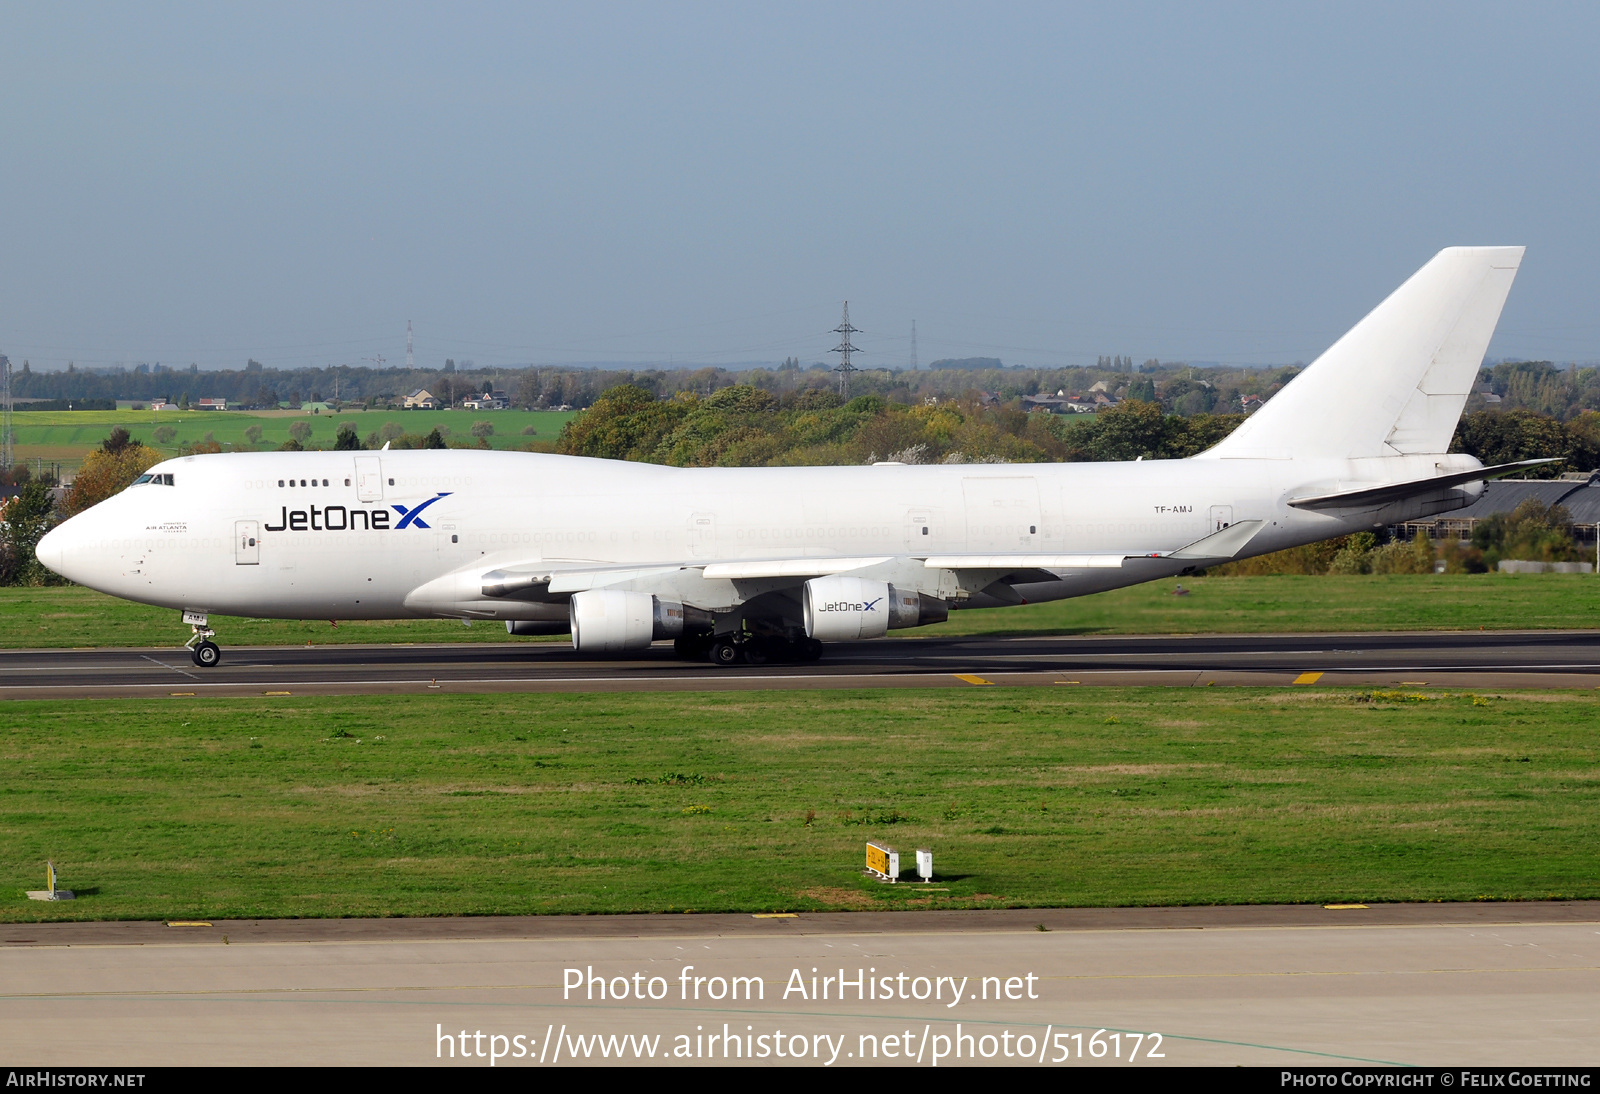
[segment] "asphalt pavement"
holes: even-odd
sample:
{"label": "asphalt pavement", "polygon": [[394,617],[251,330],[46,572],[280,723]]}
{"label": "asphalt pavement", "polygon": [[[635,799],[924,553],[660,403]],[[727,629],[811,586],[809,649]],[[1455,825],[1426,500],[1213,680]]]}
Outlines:
{"label": "asphalt pavement", "polygon": [[1503,631],[1287,635],[902,638],[830,645],[818,663],[721,666],[675,658],[669,644],[659,643],[644,652],[608,657],[579,654],[563,643],[420,645],[330,645],[299,647],[224,647],[221,665],[199,669],[182,648],[0,650],[0,699],[170,695],[359,694],[538,691],[807,689],[865,687],[965,687],[993,685],[1234,686],[1335,685],[1488,688],[1600,688],[1600,631]]}

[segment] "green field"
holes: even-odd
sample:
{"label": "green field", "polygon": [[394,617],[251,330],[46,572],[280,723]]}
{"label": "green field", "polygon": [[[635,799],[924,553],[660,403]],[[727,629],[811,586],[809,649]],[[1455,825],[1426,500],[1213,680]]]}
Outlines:
{"label": "green field", "polygon": [[[946,624],[894,633],[904,637],[985,634],[1156,634],[1341,632],[1374,630],[1600,628],[1600,579],[1588,575],[1530,574],[1222,577],[1183,579],[1188,596],[1173,596],[1176,582],[1163,581],[1066,601],[1014,608],[956,612]],[[127,603],[80,587],[0,588],[0,647],[177,646],[189,636],[174,611]],[[508,638],[501,624],[480,622],[469,629],[452,620],[352,622],[256,620],[217,616],[212,620],[222,646],[365,642],[540,641]]]}
{"label": "green field", "polygon": [[[332,447],[339,425],[350,421],[362,438],[393,421],[409,433],[425,434],[437,426],[448,431],[449,440],[473,440],[470,431],[474,421],[492,421],[496,432],[487,440],[494,449],[514,449],[533,442],[553,443],[564,424],[574,416],[571,412],[505,410],[491,411],[442,410],[438,411],[348,410],[336,414],[296,411],[228,412],[118,411],[17,411],[14,416],[18,458],[74,466],[118,425],[128,430],[133,439],[165,453],[176,454],[181,445],[199,442],[209,433],[225,448],[250,449],[245,430],[259,424],[264,432],[260,449],[274,449],[290,439],[289,427],[294,421],[307,421],[313,431],[307,447]],[[153,438],[156,427],[171,426],[178,432],[172,444],[158,445]],[[529,427],[537,431],[530,436],[522,432]]]}
{"label": "green field", "polygon": [[[8,704],[0,728],[0,870],[5,920],[542,913],[1600,898],[1600,697],[1591,692],[1421,695],[1309,689],[1060,689],[785,692],[26,702]],[[863,841],[873,838],[935,850],[937,884],[884,886],[862,877]],[[66,904],[28,902],[22,890],[41,887],[46,857],[81,899]]]}

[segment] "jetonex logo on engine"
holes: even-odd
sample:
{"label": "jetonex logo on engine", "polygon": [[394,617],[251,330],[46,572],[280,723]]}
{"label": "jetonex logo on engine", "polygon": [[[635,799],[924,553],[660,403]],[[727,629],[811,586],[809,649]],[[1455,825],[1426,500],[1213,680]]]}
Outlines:
{"label": "jetonex logo on engine", "polygon": [[871,601],[865,602],[834,601],[822,604],[818,610],[825,612],[867,612],[874,611],[883,598],[878,598]]}

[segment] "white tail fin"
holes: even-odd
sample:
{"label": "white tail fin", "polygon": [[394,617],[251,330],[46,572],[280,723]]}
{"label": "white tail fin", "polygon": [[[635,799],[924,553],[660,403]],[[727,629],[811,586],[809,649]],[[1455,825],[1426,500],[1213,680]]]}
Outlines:
{"label": "white tail fin", "polygon": [[1523,255],[1523,247],[1455,247],[1440,252],[1229,436],[1201,458],[1371,457],[1446,451]]}

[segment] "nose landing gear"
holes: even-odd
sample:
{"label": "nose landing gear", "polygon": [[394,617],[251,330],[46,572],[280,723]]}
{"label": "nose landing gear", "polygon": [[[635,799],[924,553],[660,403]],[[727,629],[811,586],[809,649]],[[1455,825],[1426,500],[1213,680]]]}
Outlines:
{"label": "nose landing gear", "polygon": [[204,613],[185,611],[183,615],[183,621],[191,626],[192,634],[185,646],[190,652],[194,663],[199,667],[208,668],[214,667],[220,662],[221,652],[220,647],[211,640],[215,633],[208,625],[208,616]]}

